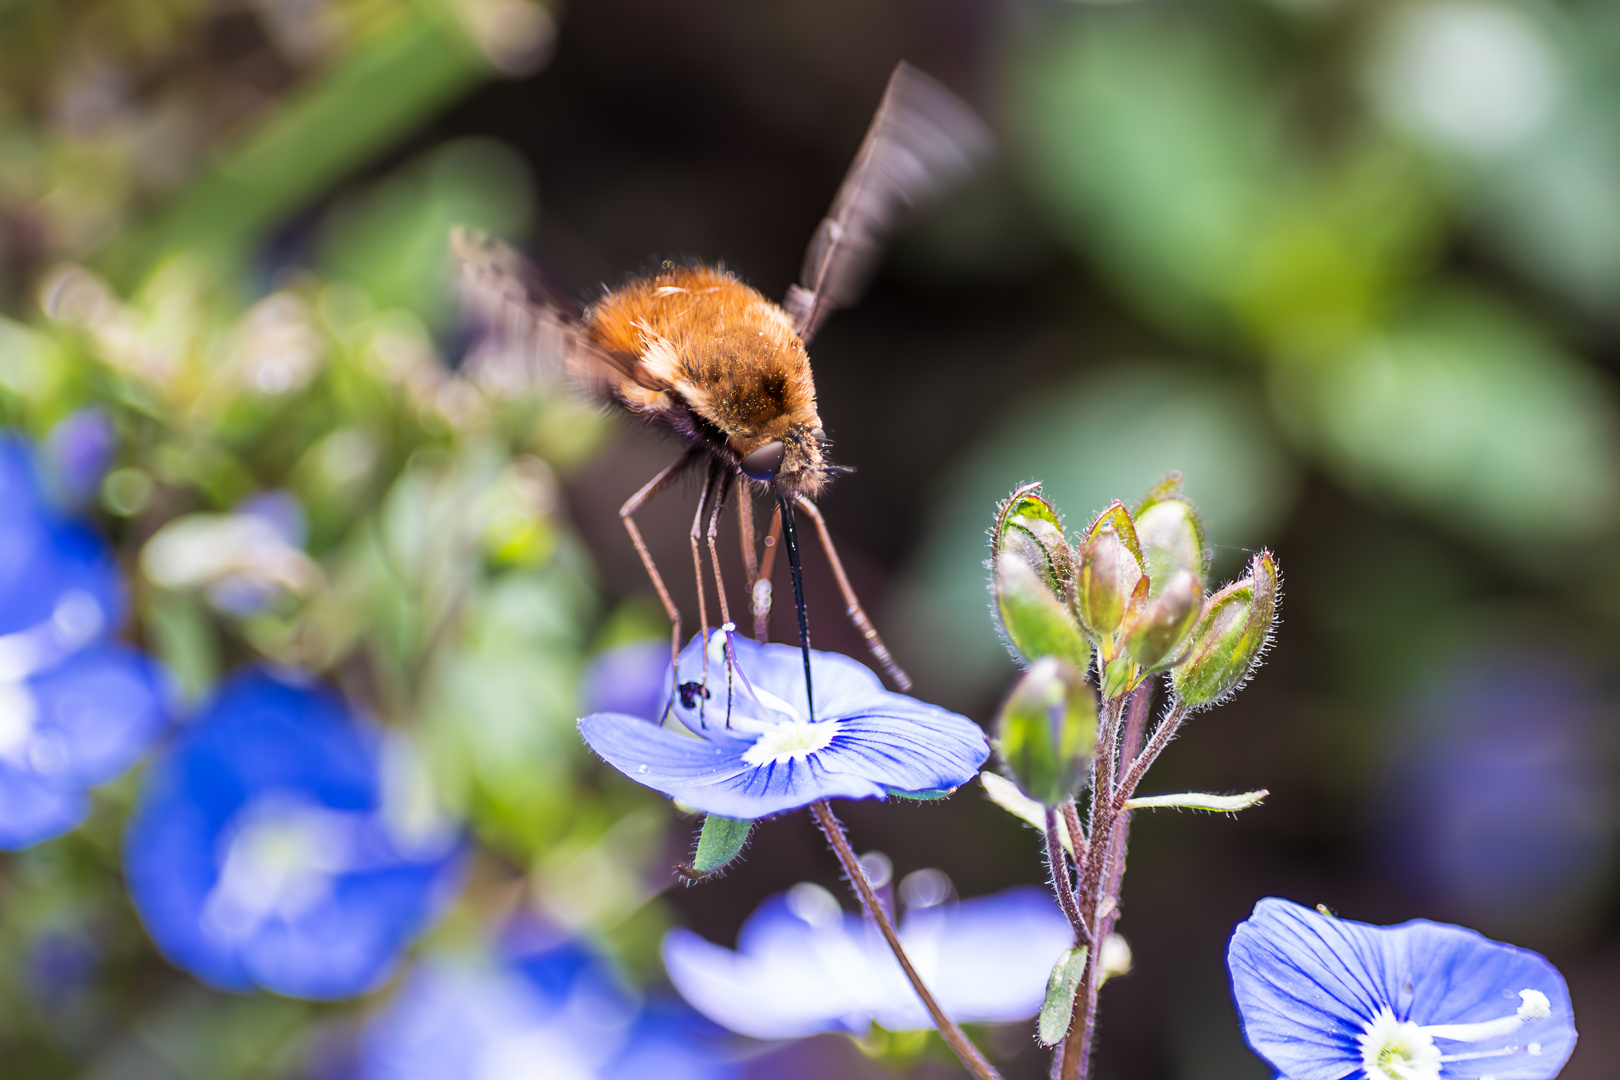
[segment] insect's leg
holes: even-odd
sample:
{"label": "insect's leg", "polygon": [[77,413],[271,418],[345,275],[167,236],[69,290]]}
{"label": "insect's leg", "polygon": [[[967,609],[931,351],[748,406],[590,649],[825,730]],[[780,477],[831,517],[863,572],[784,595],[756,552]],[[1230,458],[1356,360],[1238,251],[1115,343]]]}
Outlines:
{"label": "insect's leg", "polygon": [[706,531],[706,539],[719,603],[722,625],[728,629],[727,645],[726,724],[729,728],[732,697],[732,672],[731,665],[734,659],[730,645],[729,631],[735,629],[729,611],[717,548],[717,538],[718,524],[724,504],[727,486],[724,474],[717,469],[713,489],[714,495],[709,513]]}
{"label": "insect's leg", "polygon": [[756,640],[762,643],[768,642],[768,621],[772,604],[772,576],[775,558],[780,539],[782,523],[780,507],[777,507],[773,515],[771,527],[764,543],[764,552],[759,571],[751,590],[752,611],[754,616]]}
{"label": "insect's leg", "polygon": [[662,470],[623,504],[619,512],[622,521],[666,611],[672,625],[672,671],[677,663],[680,649],[681,629],[680,613],[671,598],[633,516],[648,500],[661,491],[690,463],[690,457],[683,457]]}
{"label": "insect's leg", "polygon": [[903,690],[909,690],[912,685],[910,678],[894,661],[855,594],[839,558],[822,515],[809,499],[801,495],[796,500],[813,521],[846,604],[848,616],[864,638],[869,650],[895,684]]}
{"label": "insect's leg", "polygon": [[725,593],[717,547],[717,537],[718,523],[724,505],[727,486],[723,475],[714,486],[706,531],[706,540],[718,596],[722,624],[731,622],[728,603]]}
{"label": "insect's leg", "polygon": [[[703,488],[689,535],[693,563],[702,643],[702,699],[707,700],[707,667],[709,628],[707,617],[706,592],[702,569],[702,545],[706,513],[716,497],[717,483],[720,479],[719,462],[711,462],[710,469]],[[700,723],[704,713],[704,706],[699,702]]]}
{"label": "insect's leg", "polygon": [[740,543],[742,547],[748,593],[751,598],[759,573],[759,563],[753,511],[753,502],[746,477],[739,472],[736,478],[737,503]]}

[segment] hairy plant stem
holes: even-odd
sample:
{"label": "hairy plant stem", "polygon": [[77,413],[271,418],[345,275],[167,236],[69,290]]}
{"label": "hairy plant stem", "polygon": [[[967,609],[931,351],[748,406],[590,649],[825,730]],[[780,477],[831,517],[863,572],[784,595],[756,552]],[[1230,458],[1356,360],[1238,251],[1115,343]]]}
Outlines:
{"label": "hairy plant stem", "polygon": [[[1089,944],[1091,940],[1089,929],[1076,901],[1068,858],[1063,848],[1058,831],[1058,811],[1048,806],[1045,810],[1045,845],[1048,868],[1051,882],[1060,904],[1074,931],[1076,945]],[[1071,843],[1078,849],[1079,842],[1071,833]]]}
{"label": "hairy plant stem", "polygon": [[1124,829],[1121,824],[1123,807],[1145,769],[1137,753],[1144,732],[1152,684],[1143,684],[1129,696],[1106,701],[1093,775],[1090,826],[1080,862],[1081,871],[1078,901],[1092,945],[1073,1008],[1068,1033],[1058,1053],[1053,1074],[1059,1080],[1083,1080],[1087,1074],[1094,1038],[1103,946],[1119,917],[1118,898],[1125,860]]}
{"label": "hairy plant stem", "polygon": [[811,805],[812,815],[829,842],[859,899],[874,919],[906,976],[935,1023],[942,1036],[964,1065],[979,1080],[1001,1080],[1000,1076],[955,1022],[945,1014],[912,965],[902,946],[888,912],[878,898],[849,842],[842,826],[825,799]]}

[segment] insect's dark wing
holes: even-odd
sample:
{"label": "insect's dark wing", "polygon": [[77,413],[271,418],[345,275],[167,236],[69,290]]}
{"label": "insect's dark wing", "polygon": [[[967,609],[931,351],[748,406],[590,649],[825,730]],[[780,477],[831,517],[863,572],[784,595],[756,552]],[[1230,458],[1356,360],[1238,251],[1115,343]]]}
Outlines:
{"label": "insect's dark wing", "polygon": [[451,231],[450,243],[458,265],[458,287],[464,315],[472,321],[478,338],[466,361],[469,376],[490,388],[510,392],[552,382],[565,373],[580,389],[596,397],[608,397],[613,386],[625,380],[637,381],[635,359],[602,349],[590,337],[581,323],[579,306],[549,287],[534,265],[505,243],[472,229],[457,227]]}
{"label": "insect's dark wing", "polygon": [[790,287],[784,306],[794,318],[798,335],[807,343],[830,311],[854,302],[865,288],[889,233],[911,213],[961,181],[993,150],[993,137],[979,116],[955,95],[911,65],[902,62],[895,68],[872,123],[826,217],[821,221],[807,249],[799,284]]}

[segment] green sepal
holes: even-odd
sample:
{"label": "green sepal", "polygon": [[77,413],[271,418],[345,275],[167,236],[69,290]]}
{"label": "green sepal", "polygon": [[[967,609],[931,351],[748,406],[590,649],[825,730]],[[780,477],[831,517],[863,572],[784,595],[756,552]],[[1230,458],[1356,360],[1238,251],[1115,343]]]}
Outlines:
{"label": "green sepal", "polygon": [[705,817],[692,865],[676,867],[680,873],[694,881],[713,875],[734,861],[741,853],[751,832],[753,821],[736,819],[710,814]]}
{"label": "green sepal", "polygon": [[885,787],[886,794],[891,797],[895,797],[915,801],[935,801],[945,799],[955,792],[955,788],[939,791],[931,791],[909,792]]}
{"label": "green sepal", "polygon": [[1069,1029],[1075,1000],[1085,969],[1088,948],[1084,946],[1078,946],[1068,950],[1059,957],[1049,977],[1045,998],[1039,1014],[1038,1037],[1043,1045],[1050,1047],[1062,1042]]}
{"label": "green sepal", "polygon": [[1039,481],[1016,489],[999,507],[992,537],[992,558],[998,562],[1003,553],[1018,555],[1032,566],[1057,596],[1066,597],[1073,585],[1073,555],[1065,538],[1061,518],[1050,504],[1038,494]]}
{"label": "green sepal", "polygon": [[1270,641],[1280,583],[1274,558],[1264,550],[1252,560],[1250,576],[1230,584],[1210,597],[1190,636],[1187,654],[1172,671],[1171,682],[1178,699],[1193,709],[1211,707],[1237,690],[1253,673]]}
{"label": "green sepal", "polygon": [[1233,813],[1259,804],[1269,794],[1269,790],[1262,789],[1234,795],[1219,795],[1203,793],[1182,793],[1134,798],[1127,800],[1123,809],[1132,810],[1163,808],[1174,808]]}
{"label": "green sepal", "polygon": [[1082,672],[1090,667],[1090,645],[1072,616],[1067,604],[1030,562],[1012,551],[1002,551],[996,560],[995,596],[997,613],[1008,640],[1021,656],[1029,663],[1048,657],[1064,660]]}

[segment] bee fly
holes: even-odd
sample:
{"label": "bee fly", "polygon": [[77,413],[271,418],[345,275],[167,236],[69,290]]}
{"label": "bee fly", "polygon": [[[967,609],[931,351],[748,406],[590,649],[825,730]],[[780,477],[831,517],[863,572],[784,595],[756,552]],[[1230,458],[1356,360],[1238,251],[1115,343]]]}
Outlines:
{"label": "bee fly", "polygon": [[[608,293],[583,312],[549,292],[532,266],[499,241],[460,229],[451,235],[466,299],[501,344],[482,355],[517,356],[540,374],[560,364],[585,391],[675,435],[686,451],[623,503],[619,514],[672,623],[672,654],[679,657],[681,619],[633,517],[639,508],[687,470],[702,466],[707,472],[690,533],[700,624],[708,636],[702,548],[706,539],[723,623],[731,623],[716,547],[716,529],[730,487],[737,487],[738,517],[757,638],[764,641],[777,537],[786,546],[812,717],[809,640],[794,512],[797,507],[813,522],[853,621],[885,673],[902,689],[910,688],[854,594],[814,498],[843,467],[831,464],[806,348],[829,313],[860,296],[887,236],[903,217],[963,179],[990,150],[992,137],[971,109],[920,71],[903,62],[896,67],[856,157],[806,252],[800,279],[779,306],[720,267],[670,265]],[[762,560],[757,552],[752,507],[754,490],[769,492],[777,504]],[[700,682],[677,688],[687,706],[708,693]]]}

